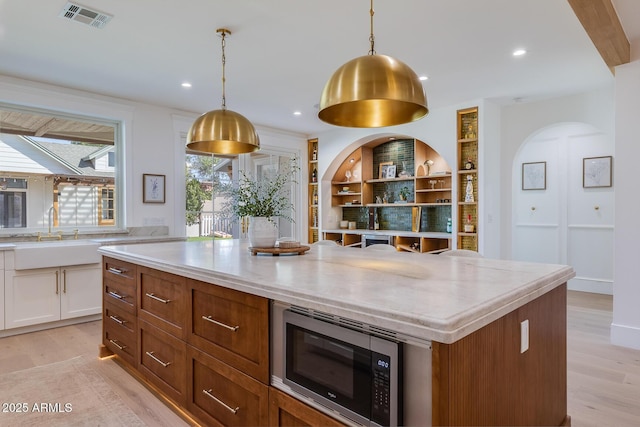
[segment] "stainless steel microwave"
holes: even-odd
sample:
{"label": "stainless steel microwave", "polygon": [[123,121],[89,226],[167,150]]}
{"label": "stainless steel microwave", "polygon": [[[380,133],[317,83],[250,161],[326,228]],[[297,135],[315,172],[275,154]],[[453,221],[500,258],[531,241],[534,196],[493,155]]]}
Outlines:
{"label": "stainless steel microwave", "polygon": [[364,426],[395,426],[402,425],[402,376],[403,344],[359,330],[354,329],[309,315],[288,310],[283,311],[283,360],[283,382],[297,393],[313,400]]}

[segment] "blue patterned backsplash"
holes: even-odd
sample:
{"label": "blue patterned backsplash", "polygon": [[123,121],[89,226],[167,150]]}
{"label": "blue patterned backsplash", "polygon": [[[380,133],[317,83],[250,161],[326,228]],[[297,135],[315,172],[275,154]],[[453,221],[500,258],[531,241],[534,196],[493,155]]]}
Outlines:
{"label": "blue patterned backsplash", "polygon": [[415,176],[414,165],[414,139],[408,139],[406,140],[396,140],[385,143],[378,146],[373,149],[373,168],[374,177],[378,179],[379,167],[380,163],[391,162],[396,166],[396,176],[403,171],[403,165],[405,165],[408,173],[412,176]]}
{"label": "blue patterned backsplash", "polygon": [[[395,206],[391,202],[388,206],[376,207],[379,224],[381,230],[407,231],[411,231],[412,217],[410,206]],[[446,232],[447,219],[451,217],[451,205],[443,205],[441,206],[422,206],[421,226],[420,231],[441,232]],[[345,207],[343,210],[343,220],[357,222],[357,229],[368,229],[369,225],[368,216],[368,207]]]}

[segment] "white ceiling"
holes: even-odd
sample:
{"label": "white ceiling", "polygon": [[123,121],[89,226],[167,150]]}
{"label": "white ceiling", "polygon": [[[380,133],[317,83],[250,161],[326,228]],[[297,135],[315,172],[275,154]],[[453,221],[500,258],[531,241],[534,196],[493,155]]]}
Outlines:
{"label": "white ceiling", "polygon": [[[335,69],[349,60],[369,53],[369,0],[134,0],[83,0],[77,4],[115,16],[102,30],[58,17],[66,0],[0,0],[0,74],[8,75],[200,113],[221,107],[221,50],[216,28],[227,27],[234,33],[227,38],[226,91],[227,108],[245,116],[255,124],[310,134],[333,128],[317,119],[317,104],[324,85]],[[425,85],[430,109],[482,98],[508,104],[518,98],[525,102],[612,85],[613,76],[605,65],[566,0],[374,0],[375,52],[393,56],[429,78]],[[629,39],[640,40],[640,0],[613,0]],[[529,50],[526,56],[514,59],[510,52],[519,47]],[[179,84],[189,80],[194,87],[184,90]],[[294,110],[302,111],[302,116],[293,117]]]}

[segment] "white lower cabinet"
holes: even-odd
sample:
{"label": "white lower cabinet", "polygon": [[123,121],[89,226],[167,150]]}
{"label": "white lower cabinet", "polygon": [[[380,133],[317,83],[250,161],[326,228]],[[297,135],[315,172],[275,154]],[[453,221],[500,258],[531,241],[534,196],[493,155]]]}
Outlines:
{"label": "white lower cabinet", "polygon": [[84,265],[26,270],[7,270],[4,275],[5,319],[5,329],[20,327],[102,313],[101,263]]}

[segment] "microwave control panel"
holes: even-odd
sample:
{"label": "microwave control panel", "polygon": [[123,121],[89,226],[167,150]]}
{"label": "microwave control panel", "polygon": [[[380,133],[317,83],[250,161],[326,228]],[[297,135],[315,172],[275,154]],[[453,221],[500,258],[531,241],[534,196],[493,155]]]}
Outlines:
{"label": "microwave control panel", "polygon": [[390,418],[391,372],[391,360],[389,356],[373,352],[371,353],[372,374],[372,414],[372,421],[379,425],[390,425]]}

